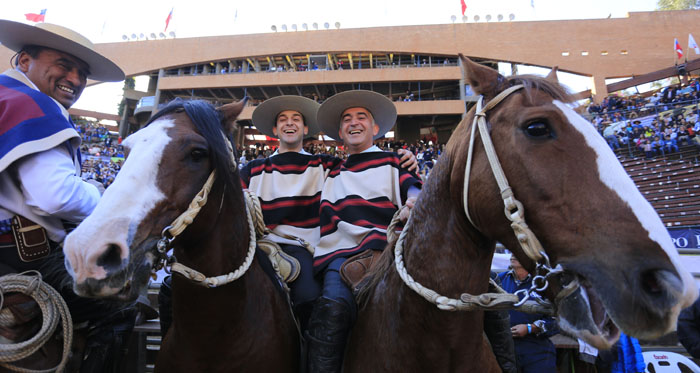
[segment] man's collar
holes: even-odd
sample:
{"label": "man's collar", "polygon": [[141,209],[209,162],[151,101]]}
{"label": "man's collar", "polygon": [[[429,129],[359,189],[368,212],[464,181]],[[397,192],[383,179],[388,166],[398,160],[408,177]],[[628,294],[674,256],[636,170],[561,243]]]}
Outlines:
{"label": "man's collar", "polygon": [[367,149],[359,153],[377,152],[382,152],[382,151],[378,146],[374,145],[373,145]]}
{"label": "man's collar", "polygon": [[[306,150],[302,148],[300,151],[296,152],[297,153],[305,155],[310,155],[312,154],[306,151]],[[279,149],[278,149],[270,156],[280,155],[278,154],[282,154],[284,153],[279,153]]]}
{"label": "man's collar", "polygon": [[528,275],[522,281],[518,279],[514,271],[510,269],[509,273],[512,277],[515,282],[518,286],[523,283],[529,281],[529,280],[531,276],[528,272]]}
{"label": "man's collar", "polygon": [[37,86],[21,71],[17,69],[7,69],[3,74],[8,76],[14,79],[19,81],[35,90],[39,90]]}

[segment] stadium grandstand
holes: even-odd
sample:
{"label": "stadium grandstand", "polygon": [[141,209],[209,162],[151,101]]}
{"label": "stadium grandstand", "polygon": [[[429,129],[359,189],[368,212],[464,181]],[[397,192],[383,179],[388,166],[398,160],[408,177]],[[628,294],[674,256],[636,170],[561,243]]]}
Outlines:
{"label": "stadium grandstand", "polygon": [[[376,143],[386,149],[406,148],[417,154],[422,176],[426,178],[464,112],[478,99],[465,82],[457,53],[461,53],[482,64],[497,68],[499,64],[510,64],[514,74],[519,64],[558,69],[563,72],[592,78],[592,90],[572,93],[582,103],[581,112],[606,140],[629,175],[660,216],[696,279],[700,279],[700,128],[700,56],[688,56],[690,60],[675,64],[670,52],[673,39],[687,34],[689,25],[697,25],[700,10],[631,13],[626,18],[524,22],[499,22],[325,30],[133,41],[95,45],[97,50],[116,61],[130,78],[145,76],[150,78],[146,92],[124,89],[123,110],[119,117],[71,109],[83,139],[83,177],[99,180],[107,188],[118,172],[124,157],[121,140],[141,127],[160,105],[175,98],[204,99],[219,105],[248,98],[249,102],[238,120],[243,129],[236,140],[245,151],[242,162],[272,154],[278,142],[257,132],[250,119],[255,106],[267,99],[282,95],[301,95],[320,102],[337,93],[354,89],[368,89],[385,95],[395,102],[399,118],[392,132]],[[156,330],[143,327],[134,369],[140,370],[153,359],[160,339]],[[328,138],[320,137],[305,144],[306,151],[344,156],[343,149]],[[662,341],[648,341],[646,349],[659,348],[682,352],[673,336]],[[673,82],[655,86],[652,90],[627,94],[630,88],[674,77]],[[119,128],[107,128],[88,118],[118,120]],[[0,45],[0,59],[9,60],[13,53]],[[611,79],[628,78],[612,83]]]}

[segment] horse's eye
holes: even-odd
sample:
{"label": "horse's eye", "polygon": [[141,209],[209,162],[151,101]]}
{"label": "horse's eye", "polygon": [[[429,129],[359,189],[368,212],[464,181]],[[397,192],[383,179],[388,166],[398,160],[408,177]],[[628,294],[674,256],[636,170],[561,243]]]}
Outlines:
{"label": "horse's eye", "polygon": [[206,158],[208,155],[207,151],[204,149],[195,149],[191,151],[190,155],[193,161],[197,162],[202,160]]}
{"label": "horse's eye", "polygon": [[526,125],[525,130],[526,134],[531,137],[538,138],[553,137],[553,135],[549,124],[543,121],[530,122],[530,123]]}

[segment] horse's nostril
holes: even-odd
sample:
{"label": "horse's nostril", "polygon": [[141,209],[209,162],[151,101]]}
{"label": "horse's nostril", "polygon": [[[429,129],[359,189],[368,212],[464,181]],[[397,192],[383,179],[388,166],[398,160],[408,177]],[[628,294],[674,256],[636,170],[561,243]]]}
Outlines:
{"label": "horse's nostril", "polygon": [[649,301],[653,303],[656,307],[666,308],[671,307],[676,303],[683,292],[683,284],[677,274],[671,271],[663,269],[653,269],[641,272],[640,278],[642,291],[649,297]]}
{"label": "horse's nostril", "polygon": [[121,249],[119,245],[115,244],[108,244],[106,250],[103,254],[98,257],[97,261],[97,265],[105,268],[106,272],[110,272],[121,269],[122,260],[121,257]]}
{"label": "horse's nostril", "polygon": [[655,270],[645,271],[641,276],[642,286],[645,291],[653,295],[657,295],[660,294],[664,291],[663,287],[660,283]]}

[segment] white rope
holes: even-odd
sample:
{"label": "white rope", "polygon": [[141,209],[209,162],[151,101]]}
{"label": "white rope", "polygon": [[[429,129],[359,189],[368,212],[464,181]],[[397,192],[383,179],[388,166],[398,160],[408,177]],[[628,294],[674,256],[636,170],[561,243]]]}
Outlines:
{"label": "white rope", "polygon": [[249,229],[249,246],[247,255],[243,264],[236,270],[223,275],[212,277],[208,277],[203,274],[202,273],[177,262],[171,263],[171,271],[179,273],[197,284],[202,286],[212,288],[224,285],[234,281],[241,277],[250,267],[253,261],[256,247],[255,230],[255,226],[248,204],[246,204],[246,213]]}
{"label": "white rope", "polygon": [[[30,271],[20,274],[11,274],[0,277],[0,300],[4,300],[4,294],[12,292],[24,293],[34,299],[42,311],[42,326],[35,336],[26,341],[12,344],[0,344],[0,366],[16,372],[35,373],[61,372],[65,368],[71,348],[73,333],[73,325],[69,310],[62,296],[52,287],[42,281],[40,272]],[[44,370],[35,370],[18,367],[8,363],[18,361],[32,355],[44,345],[54,333],[60,319],[63,330],[63,350],[61,360],[56,367]],[[30,272],[34,272],[34,275],[26,275]]]}
{"label": "white rope", "polygon": [[[451,311],[473,311],[482,309],[486,310],[507,309],[513,309],[520,300],[516,294],[511,294],[504,291],[493,282],[492,283],[496,289],[496,293],[484,293],[477,295],[473,295],[466,293],[461,294],[459,299],[450,298],[442,295],[433,290],[426,287],[413,279],[406,269],[403,257],[403,245],[408,227],[411,221],[410,215],[396,242],[394,250],[396,270],[400,277],[409,288],[413,290],[422,297],[442,310]],[[553,314],[553,308],[549,302],[545,301],[527,300],[521,306],[517,307],[519,311],[530,313]]]}

